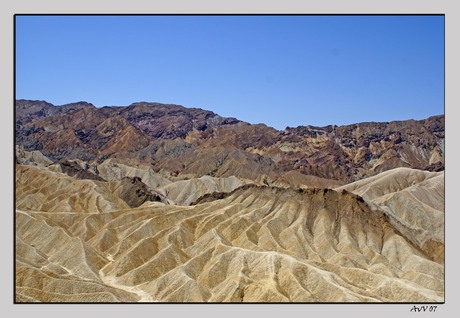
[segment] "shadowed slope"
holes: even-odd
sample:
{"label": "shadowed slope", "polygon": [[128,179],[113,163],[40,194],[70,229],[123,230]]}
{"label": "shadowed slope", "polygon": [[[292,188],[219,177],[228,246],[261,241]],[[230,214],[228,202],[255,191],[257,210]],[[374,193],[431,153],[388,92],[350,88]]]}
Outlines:
{"label": "shadowed slope", "polygon": [[335,180],[322,178],[310,175],[305,175],[297,171],[293,170],[285,173],[274,181],[272,185],[284,187],[305,188],[317,187],[318,188],[333,188],[339,186],[343,184],[343,182]]}

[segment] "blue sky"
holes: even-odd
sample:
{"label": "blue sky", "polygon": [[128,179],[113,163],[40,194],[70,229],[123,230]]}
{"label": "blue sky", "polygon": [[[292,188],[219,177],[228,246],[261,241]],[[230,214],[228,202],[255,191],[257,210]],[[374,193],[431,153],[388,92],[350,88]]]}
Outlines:
{"label": "blue sky", "polygon": [[366,121],[385,121],[423,118],[444,113],[444,16],[16,16],[16,98],[45,100],[56,105],[80,101],[88,101],[99,107],[112,105],[125,106],[138,101],[170,103],[210,110],[227,117],[234,117],[252,123],[263,123],[281,130],[288,126],[309,125],[322,126],[330,124],[342,125]]}

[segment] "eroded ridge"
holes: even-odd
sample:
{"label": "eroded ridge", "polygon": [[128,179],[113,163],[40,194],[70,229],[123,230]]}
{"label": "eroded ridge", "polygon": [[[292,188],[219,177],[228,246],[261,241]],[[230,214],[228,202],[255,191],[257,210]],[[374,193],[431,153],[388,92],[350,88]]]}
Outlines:
{"label": "eroded ridge", "polygon": [[359,196],[350,192],[316,188],[299,190],[246,185],[214,200],[190,206],[173,206],[161,204],[89,213],[48,211],[25,211],[18,209],[16,213],[17,256],[16,277],[16,300],[21,301],[43,301],[59,302],[74,301],[135,302],[139,301],[182,302],[442,302],[444,298],[443,264],[434,261],[418,246],[406,238],[394,227],[385,213],[372,208]]}

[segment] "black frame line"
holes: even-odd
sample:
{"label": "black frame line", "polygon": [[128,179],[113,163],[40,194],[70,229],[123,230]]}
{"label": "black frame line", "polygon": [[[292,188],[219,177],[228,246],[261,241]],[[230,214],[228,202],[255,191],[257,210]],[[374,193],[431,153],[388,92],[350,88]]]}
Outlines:
{"label": "black frame line", "polygon": [[[62,305],[101,305],[105,304],[116,305],[124,305],[128,304],[143,305],[191,305],[195,304],[202,305],[252,305],[256,304],[267,305],[423,305],[442,305],[446,303],[446,250],[444,249],[444,302],[369,302],[286,302],[235,302],[150,302],[146,303],[132,302],[45,302],[38,303],[34,302],[17,302],[16,297],[16,191],[16,107],[14,106],[13,111],[14,120],[13,153],[13,184],[14,188],[13,209],[13,214],[14,226],[13,233],[14,237],[13,242],[14,246],[13,251],[13,304],[18,305],[47,305],[51,304]],[[257,16],[444,16],[444,38],[444,115],[446,119],[446,77],[445,73],[446,67],[446,13],[377,13],[338,13],[313,14],[303,13],[204,13],[165,13],[161,14],[149,13],[56,13],[49,14],[45,13],[19,13],[13,15],[13,106],[16,101],[16,24],[16,17],[23,16],[246,16],[250,17]],[[446,202],[444,199],[444,244],[446,244]],[[446,185],[446,173],[444,173],[444,189]],[[446,163],[446,149],[444,148],[444,159]],[[446,142],[446,135],[444,138],[444,145]]]}

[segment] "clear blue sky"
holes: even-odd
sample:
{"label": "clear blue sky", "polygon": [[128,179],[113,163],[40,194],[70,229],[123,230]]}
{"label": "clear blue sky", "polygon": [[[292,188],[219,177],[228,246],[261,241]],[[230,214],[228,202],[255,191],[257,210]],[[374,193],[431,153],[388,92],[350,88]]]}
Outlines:
{"label": "clear blue sky", "polygon": [[138,101],[170,103],[210,110],[227,117],[234,117],[252,123],[263,123],[281,130],[287,126],[310,125],[322,126],[330,124],[342,125],[366,121],[385,121],[409,119],[421,119],[444,112],[444,16],[16,16],[16,98],[45,100],[57,105],[80,101],[88,101],[99,107],[112,105],[125,106]]}

